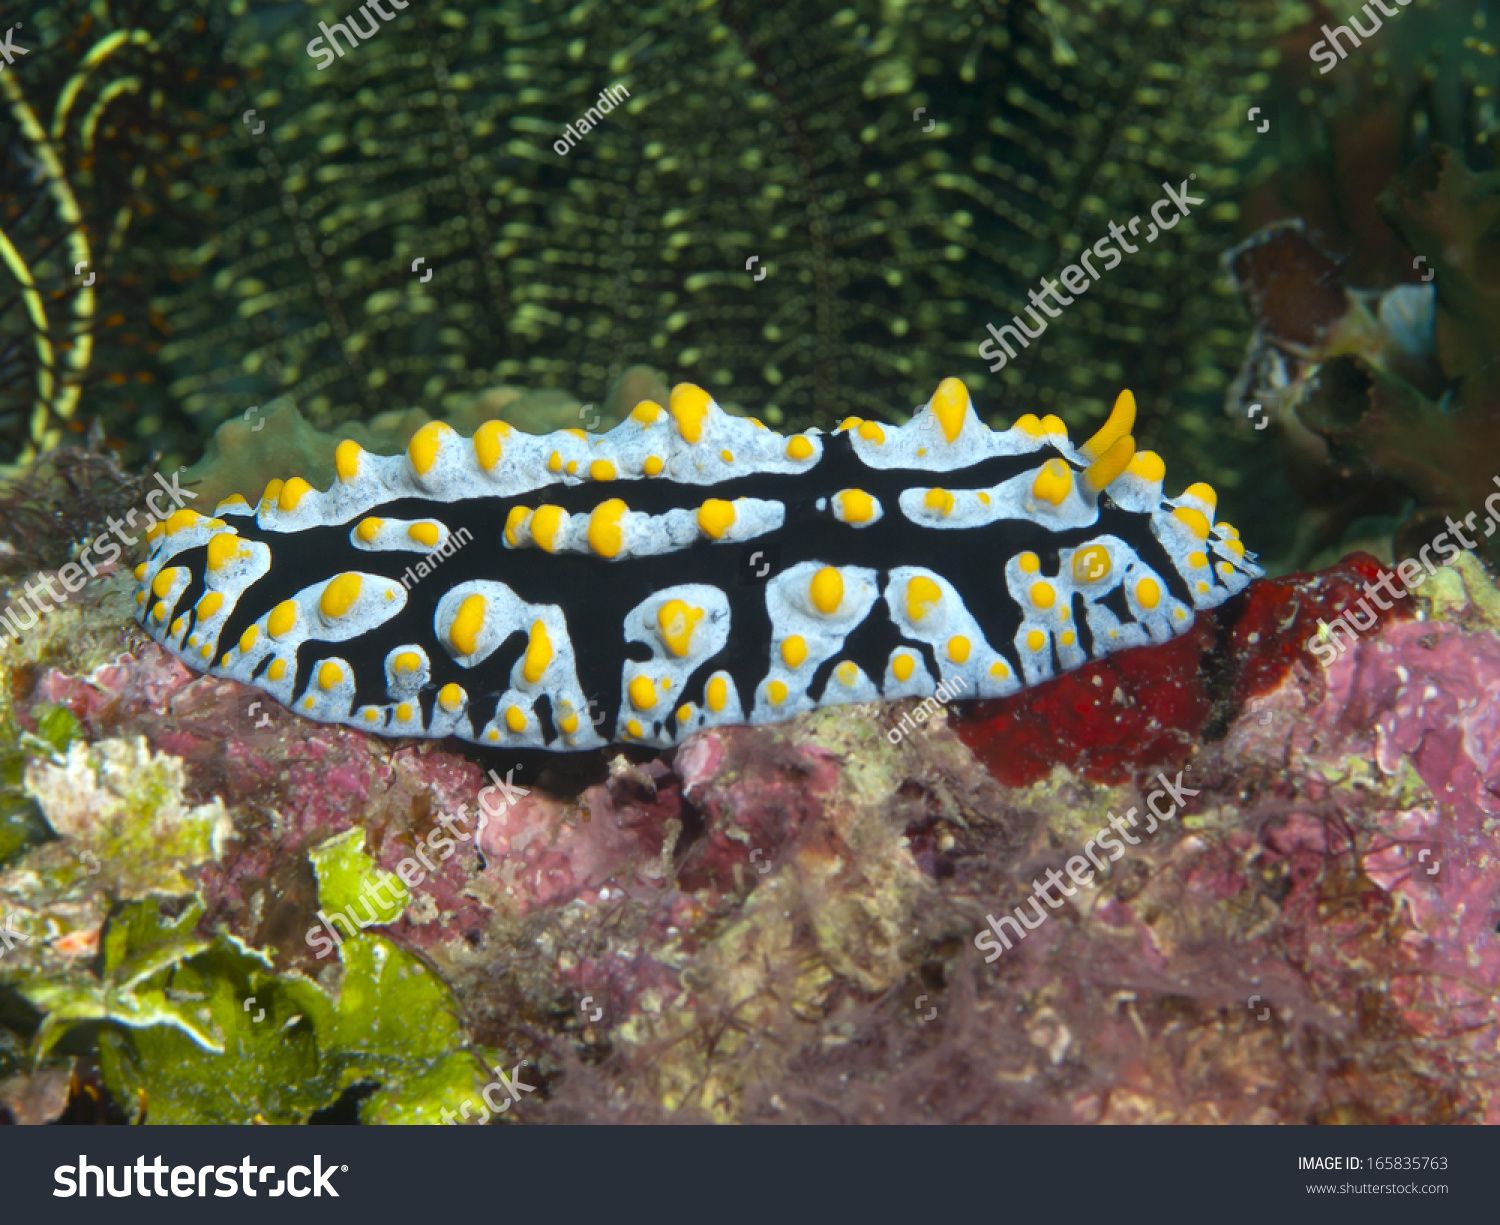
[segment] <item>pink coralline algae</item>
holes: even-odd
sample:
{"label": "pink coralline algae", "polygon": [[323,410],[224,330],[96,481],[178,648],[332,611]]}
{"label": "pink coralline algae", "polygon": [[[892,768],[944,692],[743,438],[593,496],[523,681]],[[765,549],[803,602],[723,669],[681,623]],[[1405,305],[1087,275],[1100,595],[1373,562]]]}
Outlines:
{"label": "pink coralline algae", "polygon": [[[423,881],[385,934],[419,952],[460,1000],[473,1041],[528,1061],[538,1087],[504,1121],[653,1120],[1095,1122],[1500,1122],[1497,804],[1500,781],[1500,641],[1490,615],[1500,597],[1468,559],[1401,604],[1325,670],[1306,644],[1379,570],[1359,556],[1327,572],[1258,582],[1241,601],[1167,646],[1125,653],[1076,674],[1009,705],[947,707],[892,744],[900,703],[826,709],[780,725],[714,729],[668,753],[610,752],[561,766],[463,755],[453,745],[393,743],[303,721],[229,684],[194,676],[144,641],[100,667],[12,675],[16,720],[35,728],[49,706],[66,705],[90,740],[139,736],[184,762],[188,800],[222,799],[235,829],[221,858],[190,870],[206,905],[203,922],[267,951],[285,972],[324,973],[304,942],[319,905],[308,853],[337,833],[362,828],[368,855],[389,872],[446,816],[475,834]],[[990,916],[1017,906],[1112,816],[1142,803],[1160,769],[1198,794],[990,965],[974,943]]]}
{"label": "pink coralline algae", "polygon": [[[1407,912],[1410,927],[1398,951],[1409,972],[1391,976],[1391,992],[1409,1023],[1427,1036],[1450,1036],[1455,1060],[1466,1047],[1493,1058],[1495,1029],[1500,1023],[1500,944],[1495,937],[1500,884],[1500,710],[1500,641],[1492,634],[1472,634],[1452,625],[1408,623],[1390,627],[1381,639],[1340,660],[1328,673],[1329,699],[1315,710],[1309,724],[1294,731],[1290,750],[1317,754],[1322,744],[1353,740],[1366,749],[1376,768],[1392,778],[1411,768],[1431,793],[1426,802],[1378,814],[1362,863],[1365,873]],[[1500,1122],[1500,1101],[1494,1101],[1487,1122]]]}

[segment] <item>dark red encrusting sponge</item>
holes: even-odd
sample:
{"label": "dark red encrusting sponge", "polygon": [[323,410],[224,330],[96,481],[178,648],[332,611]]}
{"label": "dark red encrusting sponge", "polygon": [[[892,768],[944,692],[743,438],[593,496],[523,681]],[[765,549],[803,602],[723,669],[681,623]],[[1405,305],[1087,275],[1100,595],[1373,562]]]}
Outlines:
{"label": "dark red encrusting sponge", "polygon": [[[1319,621],[1330,623],[1363,598],[1366,584],[1379,578],[1383,565],[1369,554],[1355,552],[1327,570],[1256,581],[1244,593],[1215,610],[1199,613],[1191,630],[1168,643],[1121,652],[1006,699],[952,705],[948,711],[956,733],[1001,784],[1026,787],[1046,777],[1058,763],[1097,783],[1116,784],[1170,766],[1181,766],[1194,743],[1215,737],[1251,699],[1276,687],[1294,667],[1300,667],[1316,699],[1322,696],[1322,670],[1306,644],[1319,630]],[[1381,622],[1414,615],[1413,601],[1385,599],[1390,609],[1365,601]],[[1362,624],[1368,621],[1361,609],[1355,615]]]}

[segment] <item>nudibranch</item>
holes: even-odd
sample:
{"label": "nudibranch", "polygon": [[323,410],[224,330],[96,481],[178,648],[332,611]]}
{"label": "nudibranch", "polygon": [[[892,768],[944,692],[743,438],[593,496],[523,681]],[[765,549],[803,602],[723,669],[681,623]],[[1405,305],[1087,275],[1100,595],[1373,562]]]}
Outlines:
{"label": "nudibranch", "polygon": [[302,716],[393,736],[456,737],[491,746],[572,751],[619,742],[666,748],[709,726],[773,723],[821,706],[933,695],[938,685],[970,697],[999,698],[1115,651],[1168,639],[1262,573],[1230,524],[1215,521],[1216,493],[1203,483],[1164,499],[1161,458],[1134,446],[1135,399],[1125,391],[1099,433],[1075,449],[1060,418],[1026,415],[1001,432],[983,424],[960,380],[947,378],[904,427],[850,418],[833,431],[779,435],[752,418],[729,415],[699,386],[677,385],[666,407],[644,401],[610,432],[528,435],[491,420],[467,439],[440,422],[421,427],[402,456],[379,457],[346,440],[336,448],[337,481],[323,493],[298,477],[270,482],[257,507],[232,497],[209,517],[184,508],[156,527],[148,559],[137,568],[139,620],[156,641],[196,669],[257,687]]}

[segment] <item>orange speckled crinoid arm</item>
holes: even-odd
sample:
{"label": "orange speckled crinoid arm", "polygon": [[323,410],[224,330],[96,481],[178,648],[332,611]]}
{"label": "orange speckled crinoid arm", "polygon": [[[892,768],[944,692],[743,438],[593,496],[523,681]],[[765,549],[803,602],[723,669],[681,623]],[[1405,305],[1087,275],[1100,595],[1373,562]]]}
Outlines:
{"label": "orange speckled crinoid arm", "polygon": [[138,617],[153,637],[194,667],[255,686],[305,716],[397,736],[457,736],[480,743],[561,750],[590,749],[614,740],[666,747],[709,725],[774,722],[822,705],[933,695],[938,685],[968,697],[1001,697],[1106,653],[1171,637],[1260,574],[1203,484],[1164,500],[1161,459],[1134,448],[1134,398],[1123,392],[1100,432],[1076,449],[1059,418],[1026,416],[1002,432],[983,425],[962,382],[948,378],[903,427],[850,418],[831,434],[778,435],[752,419],[726,415],[700,387],[679,384],[666,407],[646,401],[604,436],[573,429],[536,437],[490,421],[467,440],[437,422],[418,431],[404,457],[377,457],[346,441],[337,449],[335,486],[321,493],[299,478],[271,482],[257,507],[231,499],[211,519],[184,509],[162,526],[139,573]]}

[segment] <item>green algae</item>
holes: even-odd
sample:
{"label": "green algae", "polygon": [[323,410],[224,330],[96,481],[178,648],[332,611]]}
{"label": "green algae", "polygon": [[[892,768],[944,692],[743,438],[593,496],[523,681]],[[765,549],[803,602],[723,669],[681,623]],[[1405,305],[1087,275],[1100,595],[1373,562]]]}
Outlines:
{"label": "green algae", "polygon": [[[395,875],[377,868],[374,861],[362,850],[365,838],[363,830],[354,829],[321,844],[308,854],[318,878],[320,901],[328,911],[347,912],[356,902],[360,903],[357,913],[375,925],[390,924],[400,917],[409,899],[408,891]],[[387,900],[386,890],[397,901]]]}
{"label": "green algae", "polygon": [[[377,933],[345,937],[319,979],[278,968],[271,955],[224,931],[205,932],[203,900],[186,882],[189,867],[211,858],[223,815],[219,801],[190,810],[181,803],[181,762],[126,741],[68,745],[65,768],[49,762],[33,773],[65,840],[79,833],[58,797],[64,778],[84,796],[106,826],[90,843],[116,862],[107,876],[62,855],[58,841],[32,850],[0,878],[0,898],[32,888],[20,927],[33,935],[18,947],[25,955],[0,961],[0,979],[41,1015],[27,1055],[36,1066],[95,1049],[108,1092],[133,1120],[155,1123],[298,1123],[332,1106],[355,1085],[370,1090],[358,1109],[364,1122],[433,1123],[478,1095],[486,1079],[482,1061],[500,1055],[471,1046],[453,994],[421,958]],[[343,909],[358,897],[371,897],[370,884],[396,881],[360,850],[364,834],[356,829],[312,851],[322,909]],[[94,903],[82,916],[102,925],[99,972],[75,956],[48,955],[47,944],[78,930],[77,894],[87,889]],[[15,1033],[0,1073],[21,1066]],[[394,921],[404,903],[378,910],[379,922]],[[104,915],[103,888],[123,903]],[[54,735],[67,733],[59,718],[50,723]]]}
{"label": "green algae", "polygon": [[354,936],[339,949],[342,976],[335,990],[296,973],[277,973],[269,956],[224,933],[208,939],[198,932],[203,906],[196,900],[174,917],[152,902],[135,902],[111,918],[104,942],[104,966],[99,978],[84,972],[19,986],[24,997],[46,1015],[34,1041],[34,1054],[39,1060],[96,1026],[100,1067],[112,1096],[135,1120],[156,1123],[300,1123],[356,1085],[376,1086],[359,1113],[367,1122],[436,1123],[443,1111],[480,1092],[484,1052],[470,1047],[451,992],[419,959],[382,936]]}

